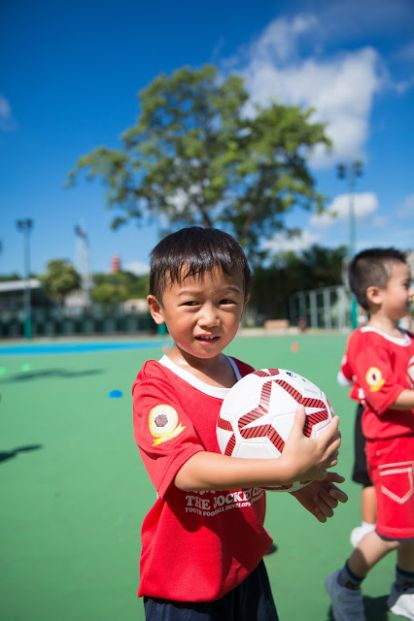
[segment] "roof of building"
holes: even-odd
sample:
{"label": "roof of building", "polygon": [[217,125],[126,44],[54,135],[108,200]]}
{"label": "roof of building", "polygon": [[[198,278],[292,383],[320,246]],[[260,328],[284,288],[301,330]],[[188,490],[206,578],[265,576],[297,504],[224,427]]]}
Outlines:
{"label": "roof of building", "polygon": [[33,289],[38,289],[42,286],[40,280],[32,278],[27,281],[26,280],[22,280],[8,281],[0,282],[0,294],[3,293],[18,291],[22,291],[26,289],[28,284],[28,288]]}

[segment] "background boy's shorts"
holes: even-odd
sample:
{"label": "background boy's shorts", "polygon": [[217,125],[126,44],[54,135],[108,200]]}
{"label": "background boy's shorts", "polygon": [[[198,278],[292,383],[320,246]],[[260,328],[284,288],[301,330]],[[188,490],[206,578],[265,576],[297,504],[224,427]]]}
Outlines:
{"label": "background boy's shorts", "polygon": [[237,587],[218,600],[210,602],[175,602],[154,598],[144,597],[146,621],[278,621],[278,618],[265,566],[262,560],[256,569]]}
{"label": "background boy's shorts", "polygon": [[372,486],[372,482],[368,472],[367,459],[366,460],[365,444],[366,442],[362,432],[362,415],[364,408],[362,404],[358,404],[356,411],[354,427],[354,462],[352,474],[352,480],[357,483],[365,487]]}
{"label": "background boy's shorts", "polygon": [[414,436],[406,436],[397,438],[371,441],[366,441],[366,447],[369,470],[370,475],[375,487],[377,506],[377,522],[376,531],[380,536],[390,539],[407,539],[414,538]]}

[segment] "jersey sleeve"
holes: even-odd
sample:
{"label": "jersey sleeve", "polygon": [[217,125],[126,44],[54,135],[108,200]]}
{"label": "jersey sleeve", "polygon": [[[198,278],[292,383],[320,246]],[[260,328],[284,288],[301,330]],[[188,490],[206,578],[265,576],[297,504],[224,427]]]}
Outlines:
{"label": "jersey sleeve", "polygon": [[387,411],[395,402],[399,395],[406,387],[399,384],[392,366],[392,363],[389,352],[384,347],[370,345],[361,349],[355,361],[355,370],[358,383],[363,390],[365,400],[373,411],[380,415]]}
{"label": "jersey sleeve", "polygon": [[346,350],[341,361],[340,368],[337,375],[337,380],[340,385],[347,386],[351,386],[355,379],[355,368],[354,370],[355,355],[359,348],[358,344],[361,337],[359,330],[355,330],[349,337],[347,343]]}
{"label": "jersey sleeve", "polygon": [[182,465],[194,454],[204,449],[184,408],[181,400],[162,371],[153,364],[152,372],[148,372],[148,366],[144,366],[133,386],[133,414],[134,436],[146,469],[159,496],[163,497]]}
{"label": "jersey sleeve", "polygon": [[348,387],[352,385],[352,381],[353,373],[349,364],[348,357],[346,352],[342,359],[340,368],[337,375],[337,382],[342,386],[346,386]]}

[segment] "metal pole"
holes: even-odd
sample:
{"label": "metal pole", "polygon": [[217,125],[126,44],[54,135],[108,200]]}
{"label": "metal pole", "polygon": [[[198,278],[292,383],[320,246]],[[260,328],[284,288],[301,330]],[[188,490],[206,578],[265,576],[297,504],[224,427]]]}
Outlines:
{"label": "metal pole", "polygon": [[31,305],[30,271],[30,232],[34,223],[31,219],[17,220],[17,228],[23,233],[24,255],[24,278],[25,282],[24,295],[24,336],[27,340],[32,338],[32,328]]}

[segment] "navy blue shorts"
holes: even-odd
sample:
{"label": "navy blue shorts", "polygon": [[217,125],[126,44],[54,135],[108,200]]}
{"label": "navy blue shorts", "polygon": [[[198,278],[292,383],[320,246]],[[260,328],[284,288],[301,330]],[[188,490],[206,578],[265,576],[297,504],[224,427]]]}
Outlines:
{"label": "navy blue shorts", "polygon": [[368,473],[367,460],[365,450],[365,446],[366,442],[362,432],[362,414],[364,410],[363,404],[358,404],[356,411],[354,430],[354,462],[352,474],[352,480],[357,483],[363,486],[363,487],[372,486],[373,484]]}
{"label": "navy blue shorts", "polygon": [[146,621],[279,621],[264,563],[262,560],[257,568],[237,587],[218,600],[210,602],[178,602],[156,598],[144,597],[145,617]]}

